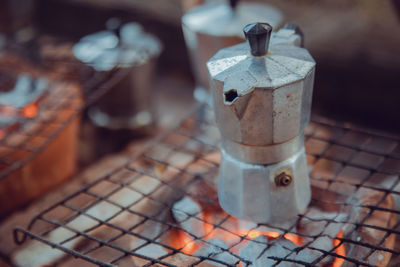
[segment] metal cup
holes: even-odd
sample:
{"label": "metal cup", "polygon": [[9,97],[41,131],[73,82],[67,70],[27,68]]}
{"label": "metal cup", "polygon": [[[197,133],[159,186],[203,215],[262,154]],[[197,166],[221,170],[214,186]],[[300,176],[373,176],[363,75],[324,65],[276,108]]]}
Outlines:
{"label": "metal cup", "polygon": [[152,85],[157,59],[161,51],[161,43],[153,36],[144,32],[139,24],[133,23],[129,23],[120,27],[118,26],[108,31],[100,32],[84,38],[74,48],[75,55],[83,61],[99,71],[107,71],[116,68],[127,71],[127,75],[105,94],[89,111],[89,115],[91,119],[96,125],[110,129],[116,130],[123,129],[139,129],[153,124],[155,120],[154,109],[152,103]]}

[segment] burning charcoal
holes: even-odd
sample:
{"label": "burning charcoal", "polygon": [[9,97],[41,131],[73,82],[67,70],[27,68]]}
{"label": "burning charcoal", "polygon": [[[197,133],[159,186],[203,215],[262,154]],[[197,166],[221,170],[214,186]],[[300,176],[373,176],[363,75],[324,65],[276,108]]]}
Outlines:
{"label": "burning charcoal", "polygon": [[[0,78],[0,157],[9,163],[0,165],[0,172],[5,175],[0,180],[0,217],[3,217],[13,211],[24,206],[63,182],[76,172],[77,143],[79,128],[79,116],[74,116],[78,109],[82,107],[81,87],[70,82],[51,81],[45,72],[36,75],[20,73],[19,67],[13,71],[7,67],[1,71]],[[1,60],[1,69],[9,64]],[[25,160],[37,153],[30,161]],[[31,132],[34,128],[38,132]],[[60,99],[64,99],[61,105]]]}
{"label": "burning charcoal", "polygon": [[[352,208],[350,212],[350,222],[353,224],[362,224],[357,228],[353,227],[350,229],[346,229],[346,236],[347,236],[355,241],[359,241],[363,243],[367,243],[374,246],[389,249],[393,249],[395,241],[395,235],[393,234],[386,236],[387,232],[384,230],[379,230],[365,225],[371,225],[386,229],[393,229],[396,220],[395,214],[390,212],[379,210],[370,210],[369,206],[376,206],[380,203],[378,207],[389,210],[394,210],[393,196],[388,195],[383,199],[385,193],[374,190],[365,189],[361,189],[348,201],[352,204]],[[381,250],[377,250],[370,255],[371,249],[364,246],[351,243],[346,243],[346,253],[348,257],[363,259],[371,265],[382,267],[387,265],[390,260],[392,253]],[[342,267],[350,266],[352,264],[345,262]],[[384,241],[380,244],[383,239]]]}
{"label": "burning charcoal", "polygon": [[204,220],[201,208],[199,204],[189,197],[184,197],[173,205],[172,212],[174,218],[181,226],[184,230],[194,235],[199,238],[205,236],[204,225]]}
{"label": "burning charcoal", "polygon": [[[338,235],[341,230],[343,226],[343,222],[345,222],[347,218],[346,214],[331,213],[327,213],[315,208],[310,208],[306,215],[300,222],[299,228],[302,233],[306,235],[305,242],[313,242],[308,246],[311,248],[315,248],[323,250],[327,252],[331,251],[334,246],[333,239]],[[320,261],[322,263],[329,263],[335,260],[333,256],[328,255]],[[315,250],[314,253],[318,253]],[[321,256],[323,254],[320,252]]]}
{"label": "burning charcoal", "polygon": [[[278,266],[286,267],[303,266],[303,264],[295,262],[301,262],[310,263],[314,261],[321,256],[321,253],[307,248],[302,248],[296,245],[290,241],[285,239],[280,239],[270,244],[268,242],[268,237],[262,235],[249,242],[247,246],[239,250],[239,253],[242,258],[251,263],[256,267],[272,266],[278,262],[278,259],[285,259],[280,262]],[[322,266],[318,264],[314,266]]]}
{"label": "burning charcoal", "polygon": [[[290,254],[290,252],[296,248],[296,245],[291,242],[287,240],[280,240],[270,245],[268,243],[268,238],[262,235],[249,242],[249,243],[246,247],[239,250],[239,255],[247,261],[251,262],[255,267],[272,266],[277,263],[277,260],[272,259],[271,257],[283,259]],[[290,262],[281,262],[278,266],[287,267],[297,266]]]}
{"label": "burning charcoal", "polygon": [[205,245],[195,252],[194,256],[210,258],[226,264],[219,263],[215,261],[210,260],[206,260],[199,265],[204,267],[207,266],[213,266],[220,267],[228,265],[231,266],[235,266],[238,262],[240,260],[227,251],[228,249],[227,245],[224,241],[217,239],[209,239]]}

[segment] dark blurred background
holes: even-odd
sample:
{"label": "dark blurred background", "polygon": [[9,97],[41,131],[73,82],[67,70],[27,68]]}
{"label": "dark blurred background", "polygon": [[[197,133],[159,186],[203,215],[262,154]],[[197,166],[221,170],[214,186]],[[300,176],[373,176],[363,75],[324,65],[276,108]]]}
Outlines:
{"label": "dark blurred background", "polygon": [[[398,108],[400,96],[399,84],[400,68],[400,16],[397,1],[365,0],[264,0],[280,9],[284,15],[285,20],[299,24],[305,35],[305,44],[317,61],[317,70],[313,108],[315,112],[342,120],[355,122],[371,128],[377,128],[393,132],[400,132],[400,122]],[[104,29],[105,21],[112,16],[120,17],[124,21],[136,21],[141,23],[147,31],[152,32],[162,40],[165,49],[158,64],[158,76],[177,79],[188,85],[185,90],[191,90],[193,82],[181,29],[182,3],[187,4],[192,0],[37,0],[12,0],[3,2],[0,23],[3,31],[18,27],[25,23],[33,23],[41,32],[77,41],[83,35]],[[18,14],[18,20],[12,20],[6,16],[7,10]],[[27,14],[30,7],[34,8],[32,18]]]}

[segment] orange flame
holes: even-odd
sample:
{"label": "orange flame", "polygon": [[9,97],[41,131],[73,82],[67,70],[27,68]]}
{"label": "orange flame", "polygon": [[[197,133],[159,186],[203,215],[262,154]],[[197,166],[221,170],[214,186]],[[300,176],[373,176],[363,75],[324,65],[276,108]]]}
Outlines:
{"label": "orange flame", "polygon": [[171,241],[170,245],[174,248],[177,249],[181,249],[181,251],[187,254],[193,254],[199,247],[194,241],[190,235],[185,232],[181,230],[175,229],[172,230],[172,234]]}
{"label": "orange flame", "polygon": [[[250,237],[248,238],[253,239],[261,235],[264,235],[271,239],[275,239],[280,237],[282,235],[281,234],[277,232],[273,232],[254,230],[240,229],[239,232],[240,235]],[[289,240],[295,244],[298,245],[303,245],[303,243],[301,237],[297,235],[289,233],[288,233],[283,236],[283,237],[288,240]]]}
{"label": "orange flame", "polygon": [[[189,234],[181,230],[175,229],[174,232],[175,232],[171,240],[171,246],[177,249],[181,249],[182,252],[190,255],[197,251],[200,247],[199,243],[194,240]],[[261,231],[256,229],[248,230],[250,229],[241,228],[236,231],[237,234],[248,238],[253,239],[261,235],[265,235],[268,239],[275,239],[283,236],[278,232]],[[221,232],[216,233],[213,225],[206,222],[211,222],[210,219],[211,214],[203,213],[202,216],[205,222],[203,224],[205,236],[204,235],[203,240],[207,240],[211,238],[218,238],[222,240],[229,241],[228,235],[226,236],[220,235]],[[332,241],[335,248],[336,246],[335,252],[336,254],[344,257],[346,255],[345,250],[344,244],[340,245],[340,241],[339,239],[343,237],[343,231],[340,231],[337,236],[337,238]],[[302,237],[298,235],[290,233],[285,233],[283,237],[288,240],[299,246],[305,245],[304,244]],[[344,262],[344,259],[336,256],[334,262],[329,267],[341,267]],[[234,219],[232,220],[239,222]]]}
{"label": "orange flame", "polygon": [[33,104],[29,104],[22,109],[22,115],[26,117],[27,118],[33,118],[37,115],[38,111],[38,108],[36,104],[32,103]]}
{"label": "orange flame", "polygon": [[[341,241],[340,240],[338,240],[343,237],[343,231],[340,231],[337,236],[339,239],[334,239],[333,242],[334,247],[338,247],[335,249],[335,253],[339,255],[344,256],[346,255],[345,250],[344,244],[339,245]],[[339,257],[335,257],[335,259],[332,265],[332,267],[340,267],[344,263],[344,259]]]}

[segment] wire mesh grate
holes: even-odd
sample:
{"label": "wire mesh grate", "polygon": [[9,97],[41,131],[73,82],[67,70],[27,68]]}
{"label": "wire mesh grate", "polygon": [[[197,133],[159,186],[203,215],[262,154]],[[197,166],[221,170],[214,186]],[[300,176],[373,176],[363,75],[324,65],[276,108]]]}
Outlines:
{"label": "wire mesh grate", "polygon": [[[13,127],[0,129],[0,179],[6,178],[9,174],[25,165],[42,151],[89,105],[95,102],[127,74],[127,71],[114,69],[106,72],[98,72],[93,70],[76,60],[72,54],[72,43],[38,35],[35,46],[25,46],[9,43],[7,49],[1,52],[2,68],[14,72],[28,73],[32,71],[34,76],[42,76],[50,80],[49,89],[38,106],[40,110],[35,117],[30,119],[18,119]],[[30,62],[21,60],[29,55],[35,54],[34,58],[41,57],[32,67]],[[44,51],[49,51],[56,55],[39,55]],[[71,90],[79,83],[79,90]]]}
{"label": "wire mesh grate", "polygon": [[[391,258],[392,266],[397,266],[400,246],[394,244],[400,232],[398,219],[399,207],[400,140],[397,136],[380,135],[349,125],[315,117],[306,129],[306,147],[313,193],[312,203],[306,212],[299,216],[295,224],[276,226],[240,221],[224,213],[218,205],[215,184],[219,162],[218,142],[219,138],[210,109],[197,107],[180,123],[154,140],[122,166],[113,167],[103,176],[40,213],[31,222],[27,229],[15,228],[14,235],[16,242],[23,243],[27,238],[32,239],[25,245],[29,248],[16,254],[15,259],[18,263],[35,259],[35,253],[48,253],[46,260],[39,265],[53,264],[63,266],[81,261],[103,266],[248,266],[257,261],[265,266],[285,266],[290,263],[295,266],[383,266]],[[246,247],[259,253],[252,259],[245,253]],[[194,203],[189,210],[187,204],[177,205],[184,200]],[[259,238],[266,235],[267,239]]]}

